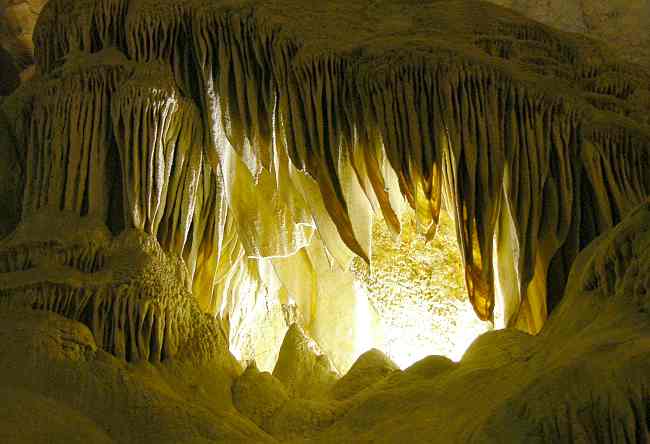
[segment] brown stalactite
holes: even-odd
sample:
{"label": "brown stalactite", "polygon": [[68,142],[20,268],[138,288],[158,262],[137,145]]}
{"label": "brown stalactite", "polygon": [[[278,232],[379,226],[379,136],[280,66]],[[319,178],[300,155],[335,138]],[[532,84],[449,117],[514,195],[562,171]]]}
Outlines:
{"label": "brown stalactite", "polygon": [[[82,76],[103,70],[84,68],[85,53],[110,47],[135,61],[167,64],[158,98],[147,105],[146,92],[157,80],[142,88],[143,98],[130,103],[139,93],[129,86],[137,76],[129,68],[119,87],[87,86],[89,100],[114,116],[110,129],[102,119],[59,123],[50,117],[38,118],[26,142],[32,157],[28,164],[57,168],[59,156],[38,142],[49,137],[66,138],[59,146],[111,139],[103,133],[114,134],[121,153],[125,215],[134,226],[156,235],[166,249],[184,256],[201,277],[198,287],[210,293],[209,269],[220,262],[221,248],[206,244],[234,236],[225,231],[227,212],[248,257],[289,256],[307,245],[317,227],[334,257],[346,261],[340,242],[355,253],[368,259],[370,249],[359,236],[368,209],[345,198],[352,173],[375,211],[379,210],[396,233],[400,229],[381,170],[385,158],[394,170],[402,193],[416,212],[423,230],[432,236],[443,200],[455,218],[469,296],[480,319],[491,319],[494,306],[495,266],[510,274],[498,273],[509,293],[508,323],[536,332],[548,314],[549,269],[560,255],[570,260],[579,244],[575,206],[583,205],[574,185],[578,163],[597,199],[596,232],[611,227],[650,192],[648,174],[647,71],[608,61],[609,54],[586,39],[561,35],[512,14],[488,22],[477,17],[497,13],[483,4],[470,12],[465,3],[453,0],[445,10],[433,5],[426,13],[436,17],[440,32],[463,17],[465,25],[440,40],[414,37],[411,50],[398,52],[395,41],[373,41],[377,31],[361,26],[357,36],[308,29],[318,12],[304,12],[304,22],[285,19],[299,6],[287,2],[287,15],[276,13],[274,4],[260,2],[236,6],[142,1],[131,4],[114,0],[80,3],[52,0],[41,14],[35,35],[36,56],[41,72],[55,86],[57,73],[79,67]],[[73,166],[69,172],[28,171],[24,206],[29,211],[52,205],[81,213],[106,210],[108,197],[96,190],[101,170],[73,167],[106,158],[105,152],[82,148],[60,166]],[[52,98],[69,112],[91,105],[65,95]],[[512,264],[493,264],[495,237],[498,248],[512,250]],[[197,194],[199,183],[209,183],[215,170],[223,184]],[[76,126],[99,125],[99,134],[86,132],[78,143]],[[30,106],[36,112],[55,113],[37,97]],[[319,196],[314,198],[305,178],[305,173],[316,181]],[[338,50],[324,42],[339,39],[346,50]],[[142,119],[139,128],[129,126],[133,112]],[[115,89],[116,94],[111,105],[102,97]]]}
{"label": "brown stalactite", "polygon": [[[627,62],[588,37],[560,32],[481,0],[354,0],[48,0],[34,33],[36,70],[0,76],[0,120],[0,398],[0,442],[331,442],[650,442],[650,70]],[[396,358],[408,348],[408,359],[428,354],[433,335],[453,346],[453,359],[431,355],[412,365]],[[379,325],[384,303],[407,328]],[[391,295],[373,299],[366,278]],[[458,311],[438,303],[451,297]],[[404,310],[406,298],[421,311]],[[389,229],[381,230],[379,212]]]}

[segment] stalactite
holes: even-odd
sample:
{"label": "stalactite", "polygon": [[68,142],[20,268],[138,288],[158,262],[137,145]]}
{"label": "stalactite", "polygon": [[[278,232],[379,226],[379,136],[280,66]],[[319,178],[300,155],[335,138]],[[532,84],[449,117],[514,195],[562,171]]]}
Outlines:
{"label": "stalactite", "polygon": [[170,74],[158,64],[146,65],[119,88],[112,99],[112,118],[115,137],[119,148],[123,181],[125,214],[128,219],[127,225],[157,236],[166,250],[182,254],[194,216],[194,209],[196,205],[196,192],[202,172],[203,152],[203,129],[197,109],[192,102],[180,96],[176,90]]}
{"label": "stalactite", "polygon": [[126,231],[116,240],[103,239],[95,233],[86,232],[77,240],[58,241],[34,239],[31,245],[26,245],[21,240],[27,232],[0,245],[0,303],[9,306],[51,311],[86,324],[91,330],[99,346],[112,354],[130,361],[147,360],[156,363],[182,354],[191,359],[207,359],[217,350],[216,341],[223,340],[213,321],[200,312],[185,284],[184,265],[163,252],[155,239],[133,231]]}
{"label": "stalactite", "polygon": [[[141,107],[128,101],[148,89],[126,82],[110,106],[124,163],[130,137],[151,137],[151,142],[143,142],[138,155],[157,160],[141,176],[151,178],[143,189],[123,162],[126,215],[139,228],[156,233],[166,249],[180,252],[196,273],[206,306],[215,307],[213,266],[234,270],[241,254],[259,259],[291,256],[319,237],[332,258],[342,265],[349,262],[350,252],[369,258],[364,227],[372,211],[380,211],[395,233],[400,229],[384,164],[389,163],[402,195],[416,211],[422,231],[432,237],[442,204],[454,215],[470,298],[480,319],[492,318],[495,287],[505,291],[508,324],[536,332],[548,315],[549,270],[572,257],[589,239],[617,222],[649,193],[648,73],[642,67],[622,66],[604,49],[584,38],[559,34],[516,16],[460,1],[429,5],[409,20],[419,23],[416,34],[407,20],[389,37],[382,30],[393,6],[377,5],[356,11],[377,22],[370,27],[351,21],[346,6],[326,11],[287,0],[282,6],[266,1],[240,5],[106,0],[74,4],[68,0],[52,0],[36,34],[37,57],[44,73],[56,73],[61,64],[74,63],[80,52],[113,45],[136,61],[167,65],[163,89],[148,92],[159,103],[145,113],[150,136],[126,126],[132,110]],[[222,264],[227,240],[237,239],[244,251]],[[165,154],[175,143],[183,154],[171,164]],[[351,27],[339,34],[335,26],[318,26],[324,20]],[[154,165],[170,180],[153,181]],[[154,140],[157,128],[171,140]],[[589,224],[593,229],[579,231],[578,224]]]}
{"label": "stalactite", "polygon": [[107,159],[113,147],[110,131],[110,98],[124,72],[120,67],[98,66],[68,74],[60,81],[46,83],[38,93],[32,92],[31,110],[29,132],[26,136],[26,186],[24,194],[23,216],[45,207],[75,212],[80,215],[107,216],[109,205],[109,195],[105,185],[107,180]]}
{"label": "stalactite", "polygon": [[206,313],[219,313],[219,298],[215,288],[221,276],[229,271],[232,266],[230,252],[233,244],[237,239],[236,231],[232,228],[232,218],[228,218],[228,211],[226,195],[223,189],[223,180],[220,174],[220,170],[213,171],[208,164],[204,162],[197,192],[192,229],[191,243],[185,251],[184,258],[189,270],[193,277],[193,293]]}
{"label": "stalactite", "polygon": [[58,68],[69,58],[80,52],[95,52],[104,48],[115,47],[120,50],[124,49],[124,23],[128,2],[121,0],[61,0],[47,3],[40,14],[34,32],[34,53],[38,69],[44,73],[49,73]]}

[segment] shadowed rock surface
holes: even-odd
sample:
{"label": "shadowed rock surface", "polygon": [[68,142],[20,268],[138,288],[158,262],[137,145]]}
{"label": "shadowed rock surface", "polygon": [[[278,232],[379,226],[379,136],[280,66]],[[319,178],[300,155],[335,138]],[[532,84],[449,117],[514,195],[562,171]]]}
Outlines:
{"label": "shadowed rock surface", "polygon": [[[42,439],[68,443],[68,434],[96,442],[403,442],[406,436],[413,442],[648,442],[649,425],[650,133],[650,71],[586,36],[558,31],[501,7],[481,1],[256,1],[50,0],[41,10],[33,33],[35,69],[25,74],[19,88],[12,72],[0,105],[0,193],[0,391],[13,401],[0,411],[4,439],[13,443]],[[350,266],[355,256],[370,263],[373,219],[380,214],[394,237],[399,236],[404,206],[410,206],[420,236],[434,238],[443,208],[453,220],[467,296],[478,319],[493,323],[496,309],[508,328],[480,335],[457,364],[441,357],[428,357],[403,371],[372,344],[376,320],[367,298],[357,290]],[[16,433],[17,419],[27,409],[71,418],[34,421],[27,434]],[[258,356],[275,364],[272,374],[259,370],[252,361]]]}

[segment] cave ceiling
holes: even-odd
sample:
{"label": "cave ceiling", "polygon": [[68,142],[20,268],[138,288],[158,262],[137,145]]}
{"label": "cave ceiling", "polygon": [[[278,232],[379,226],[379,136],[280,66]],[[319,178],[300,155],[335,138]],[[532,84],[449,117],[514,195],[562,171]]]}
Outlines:
{"label": "cave ceiling", "polygon": [[[0,405],[0,439],[16,430],[23,404],[37,410],[23,440],[43,424],[51,437],[78,435],[93,442],[208,442],[400,442],[414,433],[425,442],[601,442],[648,441],[648,322],[650,187],[650,74],[641,49],[646,35],[627,28],[616,49],[586,35],[563,32],[492,3],[472,0],[337,0],[325,2],[294,0],[155,1],[151,0],[52,0],[45,2],[0,1],[1,64],[0,93],[0,394],[15,401]],[[497,319],[506,329],[486,332],[451,360],[437,355],[398,364],[373,347],[379,302],[425,304],[445,286],[451,312],[465,303],[480,331],[492,330]],[[598,18],[639,25],[646,17],[642,9],[598,9],[598,1],[579,18],[570,1],[561,8],[567,29],[599,33]],[[531,15],[554,16],[524,0],[506,3]],[[410,290],[393,299],[390,278]],[[403,318],[396,321],[422,328],[425,322]]]}
{"label": "cave ceiling", "polygon": [[[21,172],[22,200],[14,196],[13,215],[28,232],[51,209],[106,223],[113,233],[132,229],[155,237],[165,251],[182,257],[190,275],[188,285],[204,310],[228,318],[236,302],[229,296],[264,281],[268,266],[289,294],[301,294],[299,303],[309,324],[310,310],[324,289],[310,290],[290,277],[289,269],[312,277],[335,265],[345,271],[354,255],[370,261],[372,214],[381,214],[393,234],[401,231],[397,200],[404,199],[415,212],[418,228],[427,238],[433,238],[442,207],[454,220],[468,297],[479,319],[493,320],[496,295],[500,291],[506,324],[536,333],[561,297],[568,266],[582,248],[647,197],[650,136],[650,73],[645,67],[624,61],[614,51],[584,36],[560,32],[490,3],[449,0],[424,4],[400,1],[308,3],[301,2],[87,1],[52,0],[43,7],[33,33],[35,76],[2,103],[7,130],[16,150],[9,154]],[[29,12],[35,17],[41,5],[33,5]]]}

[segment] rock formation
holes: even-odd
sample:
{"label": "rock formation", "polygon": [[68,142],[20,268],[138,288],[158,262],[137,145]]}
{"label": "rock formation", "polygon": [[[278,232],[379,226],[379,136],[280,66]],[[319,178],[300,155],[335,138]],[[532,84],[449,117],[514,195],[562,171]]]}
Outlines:
{"label": "rock formation", "polygon": [[[96,442],[265,442],[310,439],[314,442],[396,442],[415,431],[422,442],[645,442],[650,439],[648,279],[650,242],[650,69],[620,59],[612,50],[587,37],[558,31],[483,1],[449,0],[436,2],[340,0],[318,4],[299,0],[203,2],[195,0],[50,0],[40,14],[33,35],[36,71],[15,90],[18,68],[0,78],[0,87],[14,92],[0,102],[0,202],[5,210],[0,225],[0,311],[5,339],[15,330],[17,339],[0,341],[0,371],[4,392],[17,403],[1,413],[7,440],[20,442],[16,421],[25,407],[47,414],[59,408],[73,419],[74,429],[54,420],[34,423],[64,441],[75,429]],[[395,236],[400,232],[400,198],[413,209],[421,234],[433,239],[443,207],[453,217],[468,297],[479,319],[492,322],[496,306],[509,328],[480,336],[459,363],[429,357],[403,372],[376,349],[357,358],[363,332],[354,315],[365,302],[354,294],[349,266],[354,256],[370,261],[372,217],[379,213]],[[278,302],[265,357],[278,355],[272,376],[250,364],[244,373],[228,349],[255,348],[257,309],[272,292]],[[310,334],[324,347],[333,362],[310,346]],[[269,401],[269,408],[256,408],[254,399]],[[334,369],[351,370],[337,382]]]}
{"label": "rock formation", "polygon": [[615,47],[619,53],[628,59],[648,65],[650,61],[650,5],[646,0],[629,0],[624,2],[613,0],[593,0],[589,1],[573,0],[551,0],[543,2],[532,0],[491,0],[493,3],[512,8],[531,18],[566,31],[583,33],[589,35]]}

